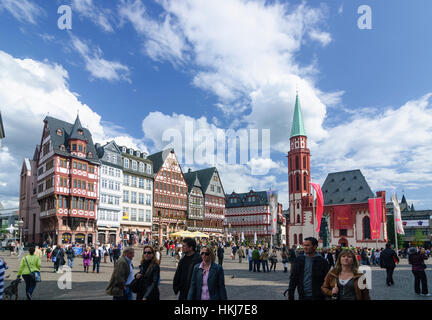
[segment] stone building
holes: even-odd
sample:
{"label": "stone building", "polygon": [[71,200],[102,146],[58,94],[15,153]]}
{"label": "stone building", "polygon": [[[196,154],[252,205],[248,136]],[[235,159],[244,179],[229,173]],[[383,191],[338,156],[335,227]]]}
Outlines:
{"label": "stone building", "polygon": [[153,162],[148,158],[146,153],[123,146],[121,147],[123,166],[123,184],[122,188],[123,192],[122,215],[121,222],[121,235],[122,239],[130,244],[141,242],[146,239],[151,239],[152,235],[153,209],[153,183],[154,179],[153,168]]}
{"label": "stone building", "polygon": [[23,242],[27,243],[40,243],[41,238],[40,229],[40,208],[37,199],[37,161],[40,150],[39,144],[36,148],[32,159],[25,158],[22,165],[20,179],[20,190],[19,211],[19,215],[24,222]]}
{"label": "stone building", "polygon": [[98,144],[95,145],[101,164],[99,184],[100,188],[99,197],[99,204],[97,214],[97,239],[100,244],[111,243],[118,243],[120,240],[120,222],[122,217],[123,177],[122,157],[120,149],[114,141],[112,141],[102,146]]}
{"label": "stone building", "polygon": [[188,187],[183,174],[182,170],[175,154],[174,149],[170,148],[148,156],[153,163],[154,185],[153,234],[153,238],[157,240],[161,244],[164,239],[168,239],[170,233],[185,229],[186,225],[187,203],[187,199]]}
{"label": "stone building", "polygon": [[40,225],[42,236],[41,240],[53,244],[76,242],[81,243],[94,243],[96,234],[96,217],[99,186],[99,169],[100,163],[95,149],[90,131],[82,126],[78,116],[73,124],[51,117],[45,117],[37,165],[37,197],[40,207]]}

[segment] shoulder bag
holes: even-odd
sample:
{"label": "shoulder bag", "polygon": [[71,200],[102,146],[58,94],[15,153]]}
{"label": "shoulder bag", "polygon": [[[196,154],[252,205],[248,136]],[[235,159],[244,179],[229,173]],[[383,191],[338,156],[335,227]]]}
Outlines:
{"label": "shoulder bag", "polygon": [[31,272],[31,270],[28,263],[26,259],[26,256],[24,259],[30,272],[30,275],[35,282],[41,282],[41,276],[39,271],[37,271]]}

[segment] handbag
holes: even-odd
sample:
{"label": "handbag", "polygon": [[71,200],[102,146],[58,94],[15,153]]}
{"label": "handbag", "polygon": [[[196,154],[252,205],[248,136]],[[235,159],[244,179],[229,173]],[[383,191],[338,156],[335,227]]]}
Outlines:
{"label": "handbag", "polygon": [[134,278],[132,282],[131,282],[129,286],[130,290],[134,293],[137,293],[139,288],[140,282],[143,278],[142,275],[140,279],[137,279],[135,276]]}
{"label": "handbag", "polygon": [[30,272],[30,275],[35,282],[41,282],[41,276],[39,271],[37,271],[31,272],[31,270],[27,261],[26,258],[24,258],[28,268]]}

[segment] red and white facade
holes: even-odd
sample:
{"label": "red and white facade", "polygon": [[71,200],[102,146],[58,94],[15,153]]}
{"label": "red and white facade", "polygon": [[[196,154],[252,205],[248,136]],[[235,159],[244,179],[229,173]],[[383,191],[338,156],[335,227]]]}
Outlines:
{"label": "red and white facade", "polygon": [[[88,151],[90,141],[89,131],[84,131],[81,127],[78,117],[74,125],[68,124],[53,118],[47,117],[45,123],[41,144],[41,150],[39,156],[37,181],[38,185],[37,196],[40,207],[42,241],[47,241],[55,244],[76,242],[81,243],[93,243],[95,239],[96,218],[99,182],[99,163],[93,159],[98,156]],[[72,136],[71,130],[78,130],[82,138],[66,140],[66,136]]]}

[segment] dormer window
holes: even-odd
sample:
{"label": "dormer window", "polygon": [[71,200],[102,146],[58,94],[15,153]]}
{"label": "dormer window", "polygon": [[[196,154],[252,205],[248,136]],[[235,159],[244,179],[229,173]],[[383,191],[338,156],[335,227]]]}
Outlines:
{"label": "dormer window", "polygon": [[83,135],[84,131],[83,133],[83,130],[79,129],[78,132],[79,135]]}
{"label": "dormer window", "polygon": [[92,152],[89,152],[88,155],[89,158],[92,158],[93,157]]}
{"label": "dormer window", "polygon": [[57,133],[58,136],[62,136],[62,130],[61,129],[57,129],[56,133]]}
{"label": "dormer window", "polygon": [[130,156],[131,155],[133,155],[133,150],[131,148],[129,151]]}
{"label": "dormer window", "polygon": [[61,151],[65,151],[66,149],[64,145],[61,145],[60,148]]}
{"label": "dormer window", "polygon": [[136,156],[139,157],[140,157],[140,152],[138,151],[136,151]]}
{"label": "dormer window", "polygon": [[126,153],[126,147],[122,147],[122,152],[125,153]]}
{"label": "dormer window", "polygon": [[79,152],[83,152],[83,147],[80,143],[78,146],[78,150]]}

